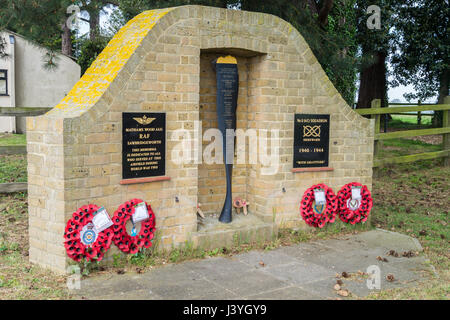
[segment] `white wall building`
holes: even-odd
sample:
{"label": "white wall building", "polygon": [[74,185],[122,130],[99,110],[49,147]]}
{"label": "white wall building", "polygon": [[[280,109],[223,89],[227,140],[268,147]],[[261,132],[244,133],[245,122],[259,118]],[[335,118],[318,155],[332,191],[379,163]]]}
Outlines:
{"label": "white wall building", "polygon": [[[80,77],[81,69],[79,65],[70,57],[62,54],[58,54],[56,59],[57,67],[52,69],[44,68],[44,57],[47,51],[45,48],[19,35],[9,31],[0,32],[0,42],[3,40],[5,48],[6,57],[0,57],[0,107],[52,107],[58,104],[63,97],[67,94]],[[0,117],[0,132],[14,132],[23,133],[25,130],[25,118],[5,117]]]}

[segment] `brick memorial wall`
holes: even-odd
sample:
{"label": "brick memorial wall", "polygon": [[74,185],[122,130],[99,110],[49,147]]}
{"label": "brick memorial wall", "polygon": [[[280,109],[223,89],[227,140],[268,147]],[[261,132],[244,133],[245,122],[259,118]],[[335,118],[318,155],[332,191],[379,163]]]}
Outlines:
{"label": "brick memorial wall", "polygon": [[[233,54],[237,59],[240,78],[236,128],[263,130],[278,129],[280,142],[277,174],[265,175],[262,163],[236,165],[233,172],[234,194],[250,200],[249,213],[261,220],[282,227],[305,226],[299,214],[299,202],[304,190],[316,183],[325,183],[336,191],[347,182],[358,181],[372,187],[373,122],[358,115],[347,105],[328,78],[303,38],[290,24],[273,15],[200,6],[184,6],[144,12],[130,21],[115,36],[67,96],[46,115],[27,119],[30,261],[60,272],[64,271],[68,262],[63,243],[65,223],[77,208],[88,203],[104,206],[111,215],[121,203],[132,198],[141,198],[150,203],[155,213],[162,246],[168,248],[192,241],[196,244],[197,221],[196,202],[202,202],[205,214],[213,214],[220,210],[225,192],[225,175],[223,165],[190,162],[178,164],[173,159],[172,150],[180,142],[172,136],[176,129],[184,129],[195,137],[195,121],[201,120],[203,130],[216,127],[214,74],[209,62],[220,55]],[[123,178],[123,113],[165,113],[165,174],[141,180]],[[293,168],[295,114],[329,115],[329,153],[327,167]],[[288,201],[287,196],[298,193],[298,201]]]}

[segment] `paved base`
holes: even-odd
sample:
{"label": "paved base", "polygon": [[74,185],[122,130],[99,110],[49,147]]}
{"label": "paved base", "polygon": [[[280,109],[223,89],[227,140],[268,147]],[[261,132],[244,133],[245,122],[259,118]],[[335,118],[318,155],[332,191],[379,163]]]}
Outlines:
{"label": "paved base", "polygon": [[[82,281],[81,290],[73,291],[77,296],[92,299],[285,299],[332,299],[340,297],[333,288],[336,283],[336,274],[349,273],[350,277],[342,279],[344,288],[351,293],[350,298],[361,297],[371,293],[367,286],[367,276],[357,272],[365,272],[370,265],[377,265],[381,271],[381,289],[414,286],[417,282],[430,276],[431,269],[423,254],[410,258],[401,256],[404,251],[422,251],[422,247],[416,239],[401,234],[380,230],[375,230],[339,239],[317,241],[284,247],[269,251],[253,251],[236,255],[229,258],[220,257],[163,266],[142,274],[132,273],[95,276]],[[387,256],[388,250],[396,250],[400,257]],[[385,279],[388,274],[394,275],[395,280],[390,282]],[[377,256],[386,257],[388,262],[378,261]]]}
{"label": "paved base", "polygon": [[261,243],[272,240],[277,237],[278,231],[276,224],[264,222],[259,218],[254,215],[233,214],[233,222],[227,224],[219,222],[217,216],[208,216],[199,223],[199,230],[192,234],[192,240],[196,246],[207,250],[219,247],[225,247],[230,248],[239,244],[252,242]]}

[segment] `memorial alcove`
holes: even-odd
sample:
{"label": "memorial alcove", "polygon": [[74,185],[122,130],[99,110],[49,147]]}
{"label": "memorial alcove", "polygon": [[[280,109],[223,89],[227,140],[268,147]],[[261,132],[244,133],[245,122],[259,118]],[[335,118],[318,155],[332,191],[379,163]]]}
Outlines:
{"label": "memorial alcove", "polygon": [[[215,170],[195,161],[178,164],[171,151],[181,142],[172,135],[178,129],[184,129],[195,137],[194,121],[203,120],[204,130],[214,126],[214,86],[210,60],[219,55],[234,55],[237,59],[241,79],[238,106],[238,127],[259,130],[277,129],[279,134],[278,163],[276,174],[266,174],[262,163],[238,165],[234,171],[235,192],[250,202],[249,226],[241,225],[238,232],[259,226],[265,240],[279,227],[304,227],[297,205],[305,189],[316,183],[326,183],[337,191],[343,184],[356,180],[371,187],[373,139],[373,122],[358,115],[348,106],[331,83],[300,33],[288,23],[273,15],[200,6],[183,6],[143,12],[128,22],[115,36],[67,96],[45,116],[27,119],[30,261],[63,272],[68,262],[63,245],[63,234],[66,221],[77,208],[88,203],[104,206],[111,215],[121,203],[133,198],[141,198],[150,203],[155,213],[162,247],[169,248],[191,241],[196,245],[222,246],[228,243],[235,231],[232,225],[226,230],[212,230],[207,234],[199,232],[195,206],[203,200],[209,214],[223,201],[219,196],[209,201],[210,184],[219,189],[222,183],[220,177],[209,174]],[[166,135],[165,175],[140,179],[122,179],[122,121],[123,113],[166,113]],[[294,117],[298,114],[330,114],[329,167],[298,170],[293,169]]]}

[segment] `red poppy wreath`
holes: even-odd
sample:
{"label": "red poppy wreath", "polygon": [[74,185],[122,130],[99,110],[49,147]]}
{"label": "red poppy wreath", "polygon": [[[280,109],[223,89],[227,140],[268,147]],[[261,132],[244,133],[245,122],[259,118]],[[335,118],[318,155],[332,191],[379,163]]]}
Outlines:
{"label": "red poppy wreath", "polygon": [[[337,210],[338,205],[336,196],[331,188],[324,184],[316,184],[306,190],[302,198],[300,208],[300,212],[302,217],[307,224],[313,227],[317,227],[322,228],[328,223],[334,223]],[[316,204],[316,192],[322,192],[323,190],[324,203],[320,204]]]}
{"label": "red poppy wreath", "polygon": [[[140,199],[133,199],[124,203],[116,210],[112,219],[114,224],[113,227],[113,241],[120,250],[126,253],[135,254],[142,248],[148,248],[152,246],[151,240],[153,239],[155,230],[155,216],[150,205]],[[133,225],[132,234],[130,235],[127,231],[126,227],[127,223],[130,218]],[[142,223],[139,232],[136,232],[135,224]]]}
{"label": "red poppy wreath", "polygon": [[78,262],[84,258],[88,261],[94,260],[101,261],[104,255],[111,245],[113,234],[111,225],[105,224],[106,228],[101,229],[97,229],[94,224],[93,221],[94,216],[101,208],[93,204],[89,204],[81,207],[74,212],[71,219],[68,220],[64,234],[64,244],[67,253],[70,258]]}
{"label": "red poppy wreath", "polygon": [[371,194],[367,187],[357,182],[354,182],[347,184],[340,189],[337,195],[339,204],[338,208],[339,216],[342,221],[346,223],[354,224],[366,221],[372,208],[373,204]]}

